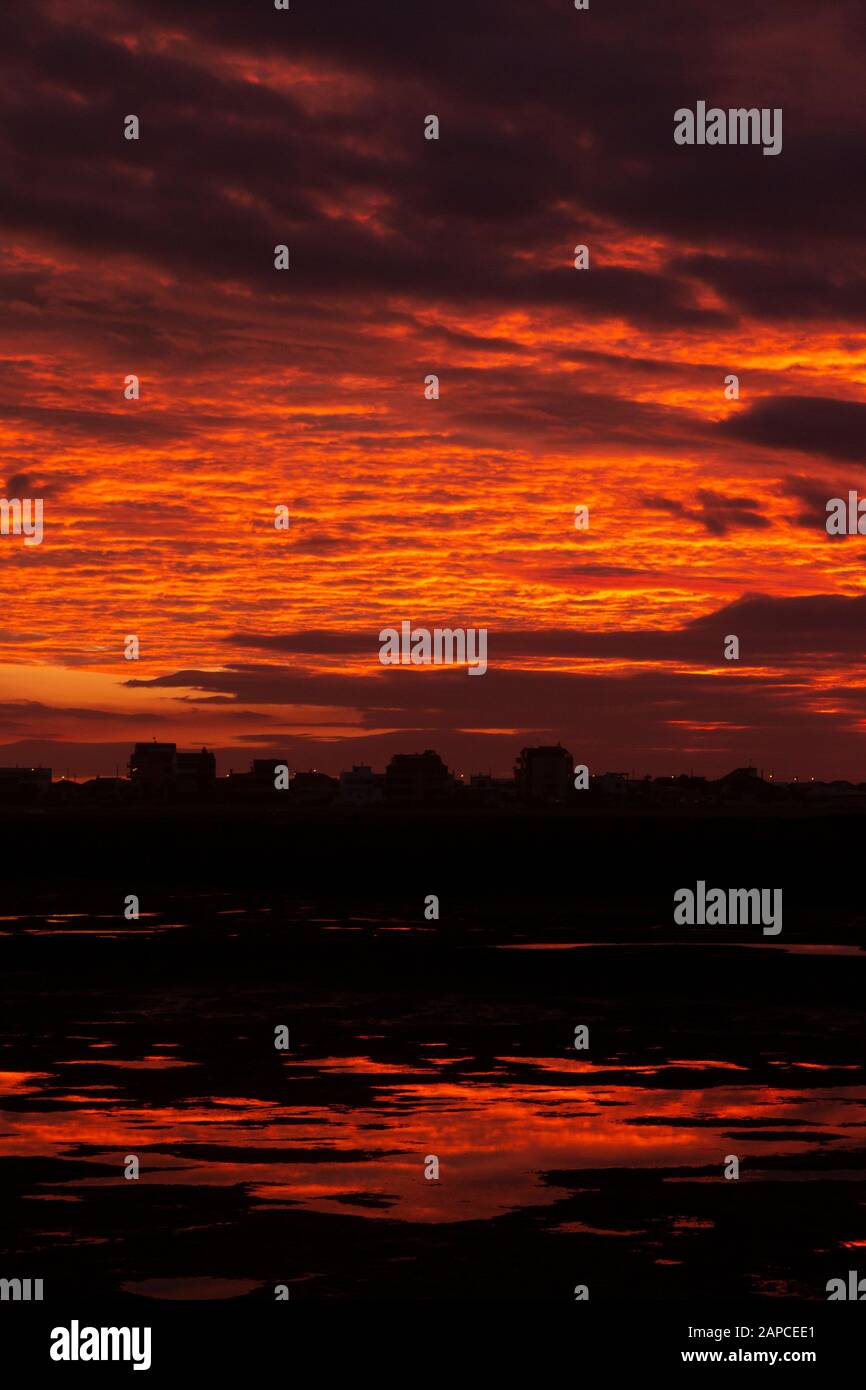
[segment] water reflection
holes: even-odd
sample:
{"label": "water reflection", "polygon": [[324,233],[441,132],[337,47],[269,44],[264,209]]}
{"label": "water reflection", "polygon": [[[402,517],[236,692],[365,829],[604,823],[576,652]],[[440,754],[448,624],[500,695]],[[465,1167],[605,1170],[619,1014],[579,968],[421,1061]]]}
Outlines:
{"label": "water reflection", "polygon": [[[767,990],[731,1013],[748,961],[762,960],[747,944],[718,947],[711,989],[696,962],[708,949],[667,942],[675,976],[622,978],[622,960],[638,955],[634,943],[538,942],[532,978],[526,978],[527,943],[491,940],[476,952],[391,917],[303,918],[306,945],[281,974],[258,932],[279,930],[280,915],[223,907],[187,921],[176,909],[122,927],[95,916],[7,918],[7,934],[41,953],[43,1010],[14,994],[0,1037],[0,1163],[8,1176],[3,1217],[7,1254],[38,1258],[41,1277],[91,1279],[96,1289],[150,1298],[271,1296],[269,1280],[288,1278],[323,1296],[372,1295],[437,1278],[449,1260],[495,1275],[504,1257],[530,1261],[556,1286],[587,1259],[611,1297],[635,1284],[641,1297],[685,1296],[691,1279],[715,1289],[715,1266],[733,1263],[739,1293],[822,1297],[821,1260],[865,1245],[866,1091],[862,1036],[845,994],[859,946],[794,943],[785,952],[794,987],[820,958],[831,989],[825,1010],[793,1008]],[[137,956],[119,986],[112,978],[73,989],[50,954],[74,942],[79,973],[114,941],[159,953],[187,934],[197,945],[178,984],[172,955],[161,978],[141,980]],[[796,1239],[778,1253],[779,1192],[794,1182],[804,1191]],[[363,954],[385,932],[402,984],[379,978],[379,957]],[[326,935],[334,928],[362,934],[352,968],[337,980],[332,973],[349,938]],[[740,1156],[739,1212],[732,1227],[732,1188],[721,1175],[729,1154]],[[573,1048],[574,1022],[588,1023],[593,1041],[586,1054]],[[77,1216],[63,1231],[50,1225],[51,1203]],[[291,1051],[273,1048],[274,1027],[291,1025]],[[564,980],[560,945],[581,946]],[[427,1156],[440,1159],[439,1182],[424,1178]],[[128,1155],[139,1158],[139,1179],[122,1178]],[[202,941],[215,953],[203,980]]]}

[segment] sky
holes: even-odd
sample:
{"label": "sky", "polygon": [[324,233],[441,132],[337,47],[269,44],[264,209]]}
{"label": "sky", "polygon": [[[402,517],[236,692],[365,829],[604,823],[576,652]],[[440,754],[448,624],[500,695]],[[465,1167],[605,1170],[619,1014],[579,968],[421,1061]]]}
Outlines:
{"label": "sky", "polygon": [[[216,748],[222,773],[268,755],[327,772],[433,746],[455,770],[508,773],[521,746],[560,741],[592,771],[719,774],[746,762],[783,776],[866,777],[864,537],[826,534],[826,501],[866,486],[866,305],[863,82],[866,12],[860,2],[595,0],[582,12],[568,0],[293,0],[287,12],[260,0],[7,0],[0,9],[0,485],[3,497],[43,499],[43,542],[0,534],[0,763],[42,762],[78,777],[121,768],[139,738]],[[488,670],[379,664],[379,631],[401,624],[488,629]],[[673,113],[697,105],[783,109],[783,150],[676,145]],[[289,270],[274,269],[275,246],[289,247]],[[139,140],[123,138],[127,115],[139,116]],[[723,657],[728,635],[740,638],[740,660]],[[124,398],[127,375],[139,376],[140,399]],[[589,269],[574,268],[575,246],[589,247]],[[124,659],[127,635],[139,637],[139,660]],[[425,399],[427,375],[439,376],[440,399]],[[575,529],[575,507],[589,507],[589,529]],[[439,140],[424,139],[429,114],[439,117]],[[289,529],[274,528],[277,506],[289,508]],[[739,400],[725,398],[728,375],[739,377]]]}

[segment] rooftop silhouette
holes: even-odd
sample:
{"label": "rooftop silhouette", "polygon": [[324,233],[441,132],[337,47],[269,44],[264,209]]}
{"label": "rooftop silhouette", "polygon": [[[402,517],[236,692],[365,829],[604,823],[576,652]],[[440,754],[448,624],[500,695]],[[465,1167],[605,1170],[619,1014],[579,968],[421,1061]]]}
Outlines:
{"label": "rooftop silhouette", "polygon": [[819,804],[866,809],[866,781],[779,780],[752,766],[738,767],[716,779],[690,774],[639,777],[618,771],[594,771],[575,763],[572,753],[560,744],[521,747],[510,778],[479,772],[466,778],[452,771],[434,749],[393,753],[383,772],[358,763],[334,776],[316,769],[295,769],[278,757],[252,759],[247,770],[217,775],[215,754],[206,748],[182,751],[175,743],[137,741],[129,756],[126,776],[98,776],[87,780],[54,779],[50,767],[0,767],[0,804],[39,806],[135,805],[176,803],[226,805],[279,804],[323,810],[357,810],[423,808],[440,810],[579,809],[611,810],[693,808],[735,805]]}

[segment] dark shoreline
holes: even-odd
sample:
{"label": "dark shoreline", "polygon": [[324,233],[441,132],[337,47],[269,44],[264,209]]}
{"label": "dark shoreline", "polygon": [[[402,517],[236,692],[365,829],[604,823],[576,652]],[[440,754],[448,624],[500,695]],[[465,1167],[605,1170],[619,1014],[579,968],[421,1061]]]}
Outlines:
{"label": "dark shoreline", "polygon": [[[9,873],[2,889],[0,1071],[7,1081],[0,1107],[0,1277],[43,1277],[53,1306],[66,1313],[77,1297],[147,1309],[158,1297],[273,1302],[275,1283],[290,1285],[292,1300],[567,1301],[584,1281],[594,1302],[741,1302],[767,1308],[787,1299],[824,1302],[826,1282],[856,1268],[866,1236],[865,1043],[866,923],[859,877],[866,817],[791,813],[329,816],[151,810],[0,817]],[[671,893],[701,877],[719,884],[782,886],[786,896],[783,934],[764,938],[759,927],[675,928]],[[434,1195],[422,1175],[425,1154],[441,1153],[444,1176]],[[140,1155],[143,1178],[125,1182],[121,1167],[127,1152]],[[291,1027],[290,1053],[274,1052],[274,1025]],[[742,1155],[740,1181],[722,1178],[726,1154]],[[123,898],[139,895],[142,917],[125,921]],[[424,898],[440,895],[440,920],[424,919]],[[574,1050],[574,1025],[590,1028],[589,1050]]]}
{"label": "dark shoreline", "polygon": [[[866,814],[756,809],[716,812],[467,813],[296,813],[275,809],[149,807],[101,811],[0,813],[0,837],[9,867],[0,892],[0,912],[30,911],[49,898],[55,910],[118,910],[119,895],[224,891],[342,905],[344,912],[371,900],[414,917],[429,893],[440,897],[442,930],[457,926],[464,910],[484,918],[504,902],[529,914],[540,904],[552,923],[561,917],[607,934],[672,932],[673,892],[702,878],[709,886],[782,888],[785,895],[783,940],[849,940],[866,922],[866,876],[861,869],[866,832]],[[740,929],[722,929],[715,934],[728,938]]]}

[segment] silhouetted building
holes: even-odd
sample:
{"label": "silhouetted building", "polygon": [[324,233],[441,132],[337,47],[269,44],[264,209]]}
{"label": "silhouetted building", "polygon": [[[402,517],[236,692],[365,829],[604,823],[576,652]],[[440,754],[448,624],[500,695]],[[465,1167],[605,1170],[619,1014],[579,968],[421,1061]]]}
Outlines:
{"label": "silhouetted building", "polygon": [[544,746],[522,749],[515,766],[514,775],[519,799],[527,803],[562,804],[572,800],[574,788],[574,768],[572,755],[560,745]]}
{"label": "silhouetted building", "polygon": [[779,791],[774,783],[765,781],[753,766],[735,769],[718,780],[714,785],[721,799],[726,802],[739,802],[746,803],[765,802],[777,799]]}
{"label": "silhouetted building", "polygon": [[53,806],[64,807],[80,805],[84,798],[82,785],[68,778],[61,778],[57,782],[53,782],[50,788],[50,801]]}
{"label": "silhouetted building", "polygon": [[634,786],[634,800],[651,808],[665,809],[686,806],[707,806],[717,804],[719,800],[719,794],[705,778],[681,774],[677,776],[646,778]]}
{"label": "silhouetted building", "polygon": [[490,808],[514,805],[516,798],[516,790],[513,778],[500,778],[487,774],[471,774],[468,787],[465,791],[465,801],[470,806]]}
{"label": "silhouetted building", "polygon": [[83,783],[80,788],[80,799],[95,804],[118,804],[128,800],[132,793],[132,785],[129,780],[118,777],[106,777],[98,776]]}
{"label": "silhouetted building", "polygon": [[854,784],[841,778],[830,782],[817,781],[811,779],[807,782],[799,782],[791,790],[795,792],[796,800],[822,803],[828,806],[847,806],[861,809],[866,801],[866,786],[862,784]]}
{"label": "silhouetted building", "polygon": [[209,795],[212,791],[216,780],[215,755],[204,748],[197,752],[178,752],[176,743],[154,743],[136,743],[128,764],[132,788],[143,797],[157,799],[171,799],[178,796],[196,799]]}
{"label": "silhouetted building", "polygon": [[394,805],[439,805],[448,803],[455,795],[455,780],[438,754],[429,748],[422,753],[408,754],[394,754],[385,771],[385,802]]}
{"label": "silhouetted building", "polygon": [[288,770],[288,764],[286,758],[276,758],[274,759],[255,759],[251,762],[249,775],[255,780],[263,785],[269,785],[271,789],[275,788],[278,775],[284,780],[287,773],[280,773],[281,768]]}
{"label": "silhouetted building", "polygon": [[0,769],[0,802],[7,804],[29,804],[38,802],[45,798],[51,787],[51,769],[42,767],[10,767]]}
{"label": "silhouetted building", "polygon": [[215,755],[203,747],[199,752],[178,752],[176,777],[178,791],[181,795],[196,798],[209,797],[214,791],[216,779],[216,762]]}
{"label": "silhouetted building", "polygon": [[627,800],[629,787],[629,774],[617,772],[606,772],[596,776],[592,776],[590,780],[591,789],[598,794],[598,799],[603,806],[624,806]]}
{"label": "silhouetted building", "polygon": [[381,804],[384,796],[384,774],[374,773],[371,767],[364,765],[354,765],[350,771],[341,771],[339,778],[339,800],[341,804],[356,806],[367,806]]}
{"label": "silhouetted building", "polygon": [[159,743],[154,741],[150,743],[136,743],[128,763],[131,783],[139,792],[149,797],[168,796],[175,787],[177,770],[177,748],[175,743]]}
{"label": "silhouetted building", "polygon": [[249,771],[244,773],[236,773],[232,770],[221,785],[231,800],[250,801],[270,800],[275,797],[287,798],[289,789],[286,780],[290,775],[286,758],[278,758],[255,759],[251,762]]}
{"label": "silhouetted building", "polygon": [[317,771],[297,772],[291,781],[289,789],[292,803],[312,807],[327,807],[334,801],[339,793],[340,785],[337,779]]}

